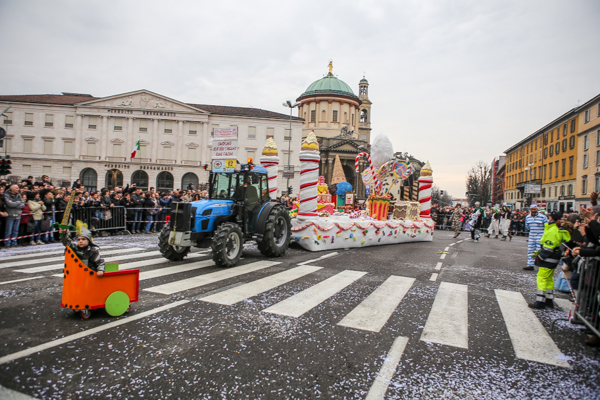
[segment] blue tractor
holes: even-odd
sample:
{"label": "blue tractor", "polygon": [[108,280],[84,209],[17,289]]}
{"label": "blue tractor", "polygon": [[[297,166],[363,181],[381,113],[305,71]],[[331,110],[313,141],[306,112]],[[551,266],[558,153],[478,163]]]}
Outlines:
{"label": "blue tractor", "polygon": [[187,255],[192,246],[203,248],[211,247],[213,260],[217,266],[231,267],[237,264],[241,257],[244,241],[255,240],[261,253],[268,257],[279,257],[285,254],[291,238],[291,220],[288,212],[282,204],[272,201],[269,195],[269,187],[267,171],[264,167],[256,166],[249,163],[234,172],[211,172],[209,179],[209,199],[196,201],[189,203],[175,203],[171,205],[170,219],[159,235],[159,248],[162,255],[167,259],[176,261],[181,260]]}

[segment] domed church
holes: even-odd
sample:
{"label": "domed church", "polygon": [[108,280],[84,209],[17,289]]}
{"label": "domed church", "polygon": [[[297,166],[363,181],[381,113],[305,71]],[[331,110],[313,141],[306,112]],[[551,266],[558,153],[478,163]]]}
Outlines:
{"label": "domed church", "polygon": [[[298,116],[304,119],[303,130],[303,137],[314,131],[319,143],[321,155],[320,174],[324,176],[327,183],[332,183],[335,158],[339,156],[346,180],[356,189],[357,198],[365,199],[365,188],[363,182],[355,171],[355,158],[358,153],[370,150],[371,120],[371,102],[368,97],[368,81],[363,77],[359,83],[359,95],[354,94],[350,86],[333,74],[333,65],[330,60],[328,74],[311,84],[296,100],[300,103]],[[364,169],[364,162],[361,158],[360,170]]]}

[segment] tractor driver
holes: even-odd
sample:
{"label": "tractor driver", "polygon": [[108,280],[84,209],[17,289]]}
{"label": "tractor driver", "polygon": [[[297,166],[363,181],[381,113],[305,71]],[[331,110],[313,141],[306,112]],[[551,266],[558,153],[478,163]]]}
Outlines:
{"label": "tractor driver", "polygon": [[246,186],[246,198],[244,202],[246,210],[246,220],[248,224],[249,229],[252,233],[254,224],[255,214],[260,204],[260,199],[258,190],[256,186],[252,184],[246,183],[243,185]]}

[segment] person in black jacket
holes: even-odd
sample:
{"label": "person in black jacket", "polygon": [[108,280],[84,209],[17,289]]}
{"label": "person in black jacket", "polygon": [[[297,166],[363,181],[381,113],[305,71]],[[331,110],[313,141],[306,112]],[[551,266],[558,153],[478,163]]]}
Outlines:
{"label": "person in black jacket", "polygon": [[131,207],[134,211],[132,233],[141,233],[140,231],[142,218],[144,218],[143,209],[143,202],[146,200],[143,197],[142,188],[135,188],[134,192],[131,195],[131,203],[132,201]]}
{"label": "person in black jacket", "polygon": [[152,233],[150,232],[157,210],[156,205],[154,201],[150,192],[147,192],[143,198],[144,218],[146,222],[145,233]]}
{"label": "person in black jacket", "polygon": [[56,221],[56,209],[54,196],[51,190],[45,189],[40,191],[40,197],[42,200],[46,209],[43,220],[49,221],[49,228],[47,232],[41,238],[44,243],[51,243],[55,241],[54,232],[49,232],[52,231],[51,225]]}

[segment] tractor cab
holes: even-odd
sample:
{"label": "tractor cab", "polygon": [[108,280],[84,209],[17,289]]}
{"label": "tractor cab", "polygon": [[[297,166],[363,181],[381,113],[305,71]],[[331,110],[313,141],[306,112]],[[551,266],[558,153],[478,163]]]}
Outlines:
{"label": "tractor cab", "polygon": [[232,173],[218,172],[220,173],[211,173],[210,179],[209,200],[217,201],[226,200],[232,201],[232,205],[231,214],[237,216],[236,220],[241,227],[245,236],[250,236],[254,233],[254,229],[259,212],[264,205],[271,202],[268,186],[268,177],[266,168],[249,165],[243,165],[241,171]]}

